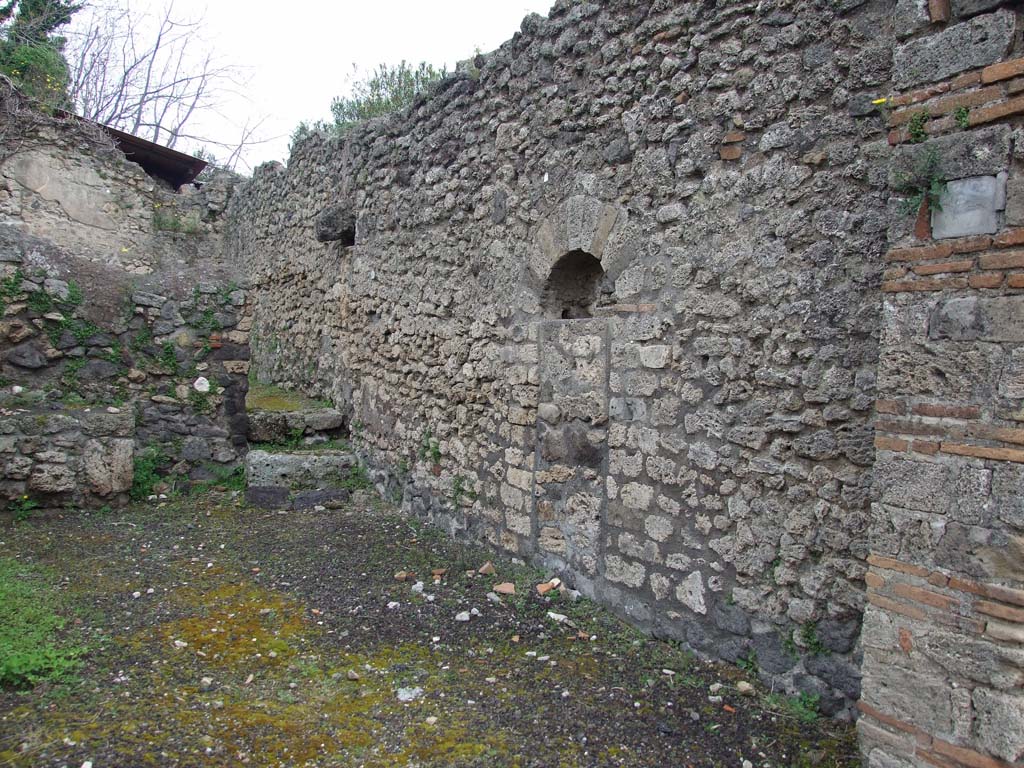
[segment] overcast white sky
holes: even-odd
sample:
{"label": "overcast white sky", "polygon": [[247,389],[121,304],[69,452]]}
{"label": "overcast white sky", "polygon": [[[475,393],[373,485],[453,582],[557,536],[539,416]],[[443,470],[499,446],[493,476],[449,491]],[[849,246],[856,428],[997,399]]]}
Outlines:
{"label": "overcast white sky", "polygon": [[[260,133],[271,140],[249,152],[249,166],[268,160],[286,160],[288,137],[301,120],[329,119],[331,98],[347,90],[353,63],[366,73],[381,63],[396,64],[402,60],[454,67],[456,62],[470,57],[478,46],[484,52],[495,49],[519,29],[522,19],[532,11],[546,15],[554,0],[334,0],[286,0],[272,4],[237,0],[174,0],[176,16],[205,17],[205,43],[213,46],[222,63],[231,63],[246,68],[249,79],[244,96],[225,106],[224,117],[202,126],[208,134],[230,142],[247,117],[268,117]],[[134,0],[133,7],[163,7],[163,0]]]}

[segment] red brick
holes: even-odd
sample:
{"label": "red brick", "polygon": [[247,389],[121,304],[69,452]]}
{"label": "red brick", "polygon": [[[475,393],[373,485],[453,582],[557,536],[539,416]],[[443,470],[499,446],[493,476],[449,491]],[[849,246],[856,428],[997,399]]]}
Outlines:
{"label": "red brick", "polygon": [[900,401],[887,399],[878,399],[875,404],[876,412],[881,413],[892,414],[897,415],[905,413],[906,409],[904,404]]}
{"label": "red brick", "polygon": [[870,570],[864,575],[865,583],[869,589],[879,589],[885,586],[886,580],[875,572]]}
{"label": "red brick", "polygon": [[[1001,99],[1004,95],[1002,86],[991,86],[970,92],[948,96],[931,103],[924,107],[914,107],[897,111],[891,116],[889,125],[894,127],[903,125],[910,121],[915,114],[925,108],[932,117],[951,114],[961,107],[971,108],[984,105]],[[926,126],[931,129],[932,122]]]}
{"label": "red brick", "polygon": [[987,84],[1011,78],[1024,73],[1024,57],[991,65],[982,70],[981,75],[981,82]]}
{"label": "red brick", "polygon": [[976,438],[998,441],[1019,445],[1024,445],[1024,429],[1015,428],[997,427],[987,424],[973,424],[966,427],[965,433],[970,436]]}
{"label": "red brick", "polygon": [[1024,288],[1024,274],[1012,274],[1007,277],[1007,287],[1017,289]]}
{"label": "red brick", "polygon": [[1024,463],[1024,450],[1001,448],[943,442],[940,449],[943,453],[977,458],[1018,463]]}
{"label": "red brick", "polygon": [[1024,251],[1018,250],[984,255],[979,258],[979,265],[982,270],[997,270],[1015,268],[1024,268]]}
{"label": "red brick", "polygon": [[950,610],[958,603],[954,598],[938,593],[907,584],[896,584],[893,589],[894,594],[900,597],[935,608],[943,610]]}
{"label": "red brick", "polygon": [[926,279],[907,281],[891,281],[882,283],[882,291],[887,293],[908,292],[930,292],[951,289],[961,289],[968,286],[967,280],[963,278],[943,278],[939,279]]}
{"label": "red brick", "polygon": [[[953,84],[949,82],[942,82],[920,90],[896,96],[890,99],[890,105],[894,107],[898,107],[920,102],[949,91]],[[980,83],[980,73],[976,81]]]}
{"label": "red brick", "polygon": [[889,251],[885,257],[886,261],[914,261],[938,259],[944,259],[954,254],[952,242],[926,246],[895,249]]}
{"label": "red brick", "polygon": [[993,272],[991,273],[974,275],[968,276],[968,282],[970,288],[977,289],[992,289],[999,288],[1003,281],[1004,273],[1000,272]]}
{"label": "red brick", "polygon": [[959,254],[973,253],[990,247],[992,243],[992,238],[985,235],[977,236],[958,239],[951,242],[954,253]]}
{"label": "red brick", "polygon": [[[970,768],[1015,768],[1011,764],[995,758],[978,753],[973,750],[951,744],[935,737],[933,744],[934,751],[940,755],[947,756]],[[1017,768],[1021,768],[1018,763]]]}
{"label": "red brick", "polygon": [[985,584],[955,577],[950,577],[949,588],[961,591],[968,592],[1015,605],[1024,606],[1024,590],[1016,589],[999,585]]}
{"label": "red brick", "polygon": [[958,76],[951,81],[950,82],[950,90],[956,90],[979,84],[981,81],[981,77],[980,72],[975,71]]}
{"label": "red brick", "polygon": [[993,240],[993,244],[997,247],[1006,247],[1024,244],[1024,227],[1018,227],[1005,231]]}
{"label": "red brick", "polygon": [[955,273],[971,271],[974,266],[974,260],[960,260],[962,261],[944,262],[936,264],[921,265],[913,267],[913,272],[918,275],[923,276],[946,273]]}
{"label": "red brick", "polygon": [[977,612],[1000,619],[1011,622],[1020,623],[1024,623],[1024,609],[1007,606],[983,600],[977,602],[974,607]]}
{"label": "red brick", "polygon": [[879,420],[874,424],[877,430],[885,432],[903,435],[928,436],[943,436],[947,434],[949,427],[941,424],[933,424],[915,421]]}
{"label": "red brick", "polygon": [[744,141],[746,137],[745,131],[733,131],[726,134],[722,141],[725,144],[736,143]]}
{"label": "red brick", "polygon": [[977,406],[970,406],[920,403],[913,406],[912,411],[915,415],[943,418],[972,419],[977,419],[980,415],[980,408]]}
{"label": "red brick", "polygon": [[722,160],[730,161],[737,160],[742,156],[743,151],[741,147],[734,144],[732,145],[727,145],[720,148],[720,156]]}
{"label": "red brick", "polygon": [[869,564],[882,569],[887,570],[895,571],[909,575],[925,578],[929,575],[930,571],[924,568],[880,555],[870,554],[867,559]]}
{"label": "red brick", "polygon": [[912,443],[912,451],[928,455],[933,455],[937,454],[940,448],[940,443],[936,442],[920,440],[914,440]]}
{"label": "red brick", "polygon": [[864,714],[894,729],[914,735],[918,742],[926,744],[930,743],[931,737],[920,728],[911,724],[904,722],[893,716],[885,713],[867,704],[863,701],[859,701],[857,704],[858,709]]}
{"label": "red brick", "polygon": [[949,21],[951,15],[950,4],[950,0],[929,0],[928,5],[929,15],[931,22],[935,23],[940,22],[945,22]]}
{"label": "red brick", "polygon": [[970,111],[969,119],[971,127],[1001,119],[1008,116],[1024,113],[1024,97],[1015,97],[1004,102]]}
{"label": "red brick", "polygon": [[879,450],[885,450],[899,452],[905,452],[909,446],[908,441],[897,438],[893,438],[881,435],[876,435],[874,439],[874,447]]}

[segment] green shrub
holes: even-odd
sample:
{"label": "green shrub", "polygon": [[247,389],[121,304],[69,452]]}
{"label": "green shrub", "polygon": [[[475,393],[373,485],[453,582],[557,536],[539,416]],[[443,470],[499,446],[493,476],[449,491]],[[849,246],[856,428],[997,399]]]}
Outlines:
{"label": "green shrub", "polygon": [[417,95],[447,74],[443,67],[438,69],[422,61],[416,68],[404,61],[394,66],[382,64],[368,76],[354,81],[350,95],[336,97],[331,104],[333,123],[328,124],[321,121],[312,124],[302,121],[291,135],[291,146],[315,132],[326,132],[341,136],[355,125],[361,122],[396,112],[411,104]]}
{"label": "green shrub", "polygon": [[78,666],[83,649],[71,645],[60,635],[66,621],[60,615],[62,607],[59,594],[53,586],[54,578],[41,569],[27,565],[11,558],[0,558],[0,604],[3,608],[3,619],[0,623],[0,687],[25,687],[44,681],[56,681],[66,676]]}
{"label": "green shrub", "polygon": [[170,460],[160,446],[148,446],[135,453],[133,468],[133,475],[132,486],[129,492],[130,498],[137,501],[144,500],[154,493],[154,487],[163,480],[158,471]]}
{"label": "green shrub", "polygon": [[65,105],[68,80],[67,67],[59,48],[49,41],[20,43],[15,43],[8,40],[0,49],[0,71],[12,78],[25,94],[52,108]]}
{"label": "green shrub", "polygon": [[332,101],[331,110],[337,128],[342,131],[357,123],[395,112],[411,104],[415,97],[432,83],[442,78],[446,73],[445,68],[437,69],[423,61],[415,68],[403,60],[398,66],[381,65],[369,76],[353,84],[351,95],[347,97],[337,97]]}

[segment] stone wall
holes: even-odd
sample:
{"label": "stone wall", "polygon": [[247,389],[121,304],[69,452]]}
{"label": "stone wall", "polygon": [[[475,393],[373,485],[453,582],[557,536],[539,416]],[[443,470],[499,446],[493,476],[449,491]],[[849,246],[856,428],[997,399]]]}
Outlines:
{"label": "stone wall", "polygon": [[862,636],[864,685],[859,725],[864,753],[871,768],[905,768],[909,766],[1019,767],[1024,756],[1024,433],[1024,125],[1024,51],[1019,3],[955,2],[903,3],[897,19],[890,140],[896,147],[889,175],[901,198],[936,179],[946,184],[938,210],[923,204],[915,215],[895,217],[885,258],[883,321],[878,375],[876,493],[872,519],[868,599]]}
{"label": "stone wall", "polygon": [[253,361],[258,377],[331,399],[351,420],[356,441],[381,469],[381,483],[401,491],[407,510],[546,566],[642,626],[733,662],[743,657],[779,688],[817,693],[827,713],[844,712],[860,692],[860,618],[864,605],[882,260],[888,223],[886,169],[890,152],[884,120],[871,102],[888,88],[893,4],[885,2],[614,2],[557,2],[548,19],[531,15],[511,42],[468,63],[400,117],[353,129],[344,140],[315,136],[295,146],[288,167],[264,166],[230,204],[231,246],[248,266],[254,302]]}
{"label": "stone wall", "polygon": [[[171,484],[209,478],[220,467],[237,465],[246,448],[245,394],[247,389],[249,313],[243,277],[224,256],[222,214],[236,179],[222,174],[201,188],[176,192],[125,159],[96,128],[72,119],[54,119],[31,109],[5,82],[0,82],[0,337],[0,412],[4,419],[0,457],[0,497],[45,505],[98,505],[123,502],[131,485],[133,459],[142,448],[160,453]],[[114,419],[118,425],[108,430],[101,426]]]}

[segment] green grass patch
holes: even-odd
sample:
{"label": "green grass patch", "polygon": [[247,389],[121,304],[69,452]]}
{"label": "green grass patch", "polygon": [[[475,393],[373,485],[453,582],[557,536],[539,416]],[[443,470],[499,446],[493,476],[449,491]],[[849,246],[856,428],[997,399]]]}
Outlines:
{"label": "green grass patch", "polygon": [[271,385],[252,383],[247,394],[246,401],[247,410],[282,412],[287,412],[311,409],[328,408],[332,407],[330,403],[310,398],[302,394]]}
{"label": "green grass patch", "polygon": [[61,595],[54,587],[55,576],[44,569],[28,565],[11,558],[0,558],[0,602],[4,616],[0,624],[0,686],[22,688],[46,681],[58,681],[66,677],[77,668],[84,649],[68,642],[62,631],[66,622],[62,614],[67,612]]}

